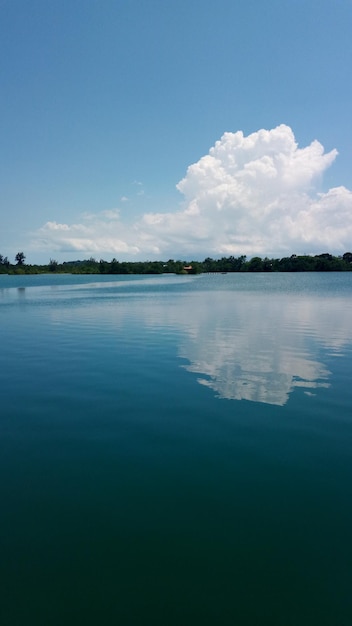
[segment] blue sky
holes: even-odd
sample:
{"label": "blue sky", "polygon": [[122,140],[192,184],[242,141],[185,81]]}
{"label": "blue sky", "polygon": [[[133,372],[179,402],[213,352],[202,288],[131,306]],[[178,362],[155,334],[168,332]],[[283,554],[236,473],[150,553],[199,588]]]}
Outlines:
{"label": "blue sky", "polygon": [[12,259],[22,249],[30,263],[82,258],[159,259],[252,254],[280,256],[295,253],[343,252],[352,248],[352,126],[351,122],[352,0],[176,0],[0,0],[0,118],[1,122],[0,177],[0,253]]}

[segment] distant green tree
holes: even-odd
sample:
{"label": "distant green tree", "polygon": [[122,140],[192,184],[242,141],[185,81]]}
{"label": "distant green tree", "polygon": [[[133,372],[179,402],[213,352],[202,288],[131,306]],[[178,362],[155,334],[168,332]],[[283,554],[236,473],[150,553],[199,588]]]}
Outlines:
{"label": "distant green tree", "polygon": [[18,266],[23,266],[25,262],[26,257],[25,256],[23,252],[18,252],[16,255],[15,259]]}
{"label": "distant green tree", "polygon": [[114,257],[111,262],[110,265],[110,267],[108,273],[117,274],[118,274],[122,273],[119,261]]}
{"label": "distant green tree", "polygon": [[108,262],[103,259],[100,259],[99,264],[99,273],[104,274],[105,274],[109,273],[109,269],[110,265]]}
{"label": "distant green tree", "polygon": [[262,267],[263,265],[263,271],[267,272],[271,272],[273,268],[273,259],[268,259],[270,258],[266,257],[263,260]]}
{"label": "distant green tree", "polygon": [[315,256],[315,271],[335,271],[339,269],[340,262],[337,258],[328,253],[323,253]]}
{"label": "distant green tree", "polygon": [[206,272],[216,272],[217,270],[217,262],[213,259],[209,257],[207,257],[203,262],[203,270]]}
{"label": "distant green tree", "polygon": [[248,271],[253,272],[259,272],[263,271],[263,262],[261,258],[259,257],[254,257],[249,261],[248,266]]}
{"label": "distant green tree", "polygon": [[179,260],[169,259],[166,263],[162,265],[163,272],[168,273],[174,273],[176,274],[181,272],[183,268],[183,262]]}
{"label": "distant green tree", "polygon": [[192,260],[190,264],[192,267],[192,271],[191,269],[190,274],[198,274],[202,273],[202,263],[195,261]]}
{"label": "distant green tree", "polygon": [[232,265],[232,271],[239,271],[243,270],[243,267],[246,261],[246,255],[242,255],[237,258],[233,258]]}
{"label": "distant green tree", "polygon": [[49,270],[52,272],[56,272],[58,268],[58,262],[54,259],[50,258],[49,265]]}

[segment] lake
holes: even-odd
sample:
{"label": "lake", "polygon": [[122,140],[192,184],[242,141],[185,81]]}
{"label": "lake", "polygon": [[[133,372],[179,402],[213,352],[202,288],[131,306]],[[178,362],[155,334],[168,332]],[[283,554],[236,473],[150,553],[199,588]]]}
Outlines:
{"label": "lake", "polygon": [[0,538],[1,626],[141,625],[350,626],[352,617],[352,273],[186,275],[182,276],[0,276]]}

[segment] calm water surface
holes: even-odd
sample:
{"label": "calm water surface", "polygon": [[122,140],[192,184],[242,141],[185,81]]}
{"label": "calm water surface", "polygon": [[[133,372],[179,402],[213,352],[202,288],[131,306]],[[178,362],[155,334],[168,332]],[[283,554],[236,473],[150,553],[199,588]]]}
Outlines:
{"label": "calm water surface", "polygon": [[0,626],[142,625],[347,626],[352,625],[352,273],[320,274],[252,274],[204,275],[196,277],[0,276],[0,542]]}

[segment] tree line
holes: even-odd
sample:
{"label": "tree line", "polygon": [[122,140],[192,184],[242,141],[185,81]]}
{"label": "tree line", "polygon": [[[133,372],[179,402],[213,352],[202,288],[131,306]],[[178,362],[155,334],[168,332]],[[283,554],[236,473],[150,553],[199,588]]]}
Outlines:
{"label": "tree line", "polygon": [[294,272],[317,271],[352,271],[352,252],[347,252],[340,256],[336,256],[326,253],[313,256],[309,255],[293,255],[281,258],[262,258],[258,256],[249,259],[244,255],[237,257],[232,256],[215,259],[208,257],[202,261],[173,260],[163,261],[120,261],[114,258],[109,262],[102,259],[98,261],[92,257],[85,260],[69,261],[61,263],[51,258],[48,264],[40,265],[25,264],[26,258],[24,252],[18,252],[15,257],[15,264],[11,263],[7,257],[0,254],[0,274],[30,274],[51,273],[92,274],[158,274],[167,273],[184,274],[246,272]]}

